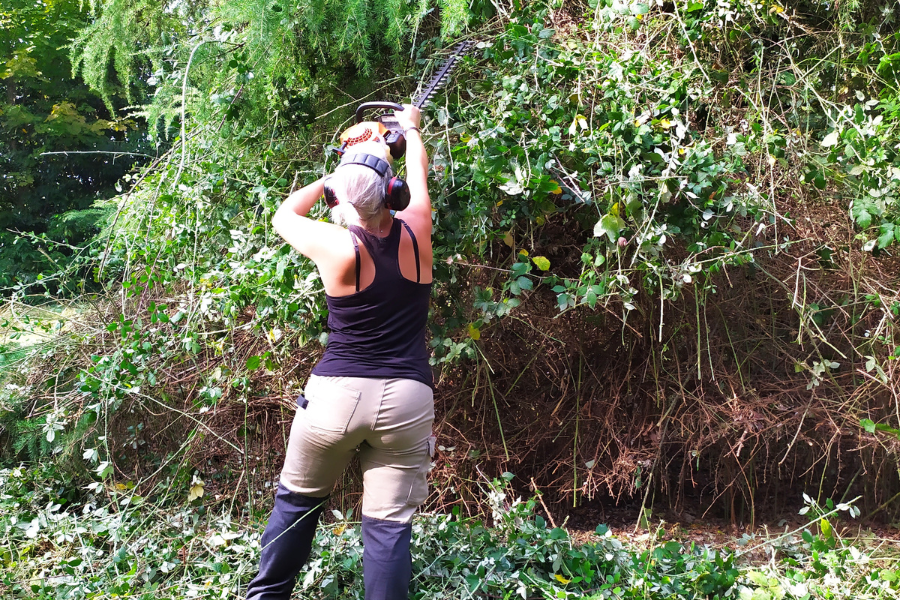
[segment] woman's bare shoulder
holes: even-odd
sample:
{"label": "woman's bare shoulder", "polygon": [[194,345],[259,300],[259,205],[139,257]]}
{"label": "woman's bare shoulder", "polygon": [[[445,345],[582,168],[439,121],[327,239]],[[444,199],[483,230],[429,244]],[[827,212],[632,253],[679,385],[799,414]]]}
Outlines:
{"label": "woman's bare shoulder", "polygon": [[427,216],[423,214],[421,215],[416,212],[411,212],[407,211],[397,212],[396,217],[403,221],[414,233],[419,243],[426,242],[430,244],[432,232],[432,222],[430,212]]}
{"label": "woman's bare shoulder", "polygon": [[274,228],[295,250],[311,259],[318,265],[347,254],[354,255],[350,232],[342,227],[328,222],[315,220],[288,212],[281,215],[277,214],[273,221]]}

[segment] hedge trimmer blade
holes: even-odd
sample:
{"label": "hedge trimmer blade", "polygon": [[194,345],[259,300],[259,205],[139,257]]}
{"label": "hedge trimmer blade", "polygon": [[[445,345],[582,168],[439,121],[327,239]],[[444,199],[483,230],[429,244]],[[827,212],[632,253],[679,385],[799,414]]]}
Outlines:
{"label": "hedge trimmer blade", "polygon": [[465,55],[475,42],[470,40],[461,42],[455,47],[452,55],[447,59],[438,72],[432,78],[421,94],[416,99],[413,103],[416,107],[421,108],[428,101],[447,83],[450,75],[457,65],[460,58]]}

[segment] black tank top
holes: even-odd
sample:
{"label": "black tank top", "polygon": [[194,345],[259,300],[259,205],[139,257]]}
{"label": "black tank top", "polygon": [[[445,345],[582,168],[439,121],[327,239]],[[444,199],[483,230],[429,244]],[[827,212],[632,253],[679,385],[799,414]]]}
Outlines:
{"label": "black tank top", "polygon": [[[312,371],[314,375],[377,378],[403,378],[416,380],[433,387],[433,380],[426,343],[426,323],[432,283],[421,284],[418,245],[413,232],[402,220],[395,218],[388,237],[380,238],[357,226],[349,226],[356,252],[356,293],[347,296],[333,297],[326,294],[326,300],[329,311],[328,324],[330,332],[325,354]],[[402,225],[407,229],[413,243],[417,272],[417,281],[408,280],[401,275],[398,257]],[[373,260],[375,268],[374,280],[366,289],[359,291],[360,257],[356,237],[362,241]]]}

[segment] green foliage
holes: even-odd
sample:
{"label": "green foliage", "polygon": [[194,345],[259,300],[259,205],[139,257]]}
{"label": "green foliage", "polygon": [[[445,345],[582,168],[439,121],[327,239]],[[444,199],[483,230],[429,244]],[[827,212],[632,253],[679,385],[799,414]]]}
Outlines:
{"label": "green foliage", "polygon": [[[483,490],[493,509],[493,525],[454,515],[419,515],[413,523],[411,597],[420,600],[469,597],[544,598],[721,598],[762,599],[815,597],[839,599],[896,597],[898,581],[892,556],[841,541],[835,526],[836,513],[854,511],[851,505],[818,505],[807,497],[808,526],[761,543],[756,549],[775,546],[778,558],[737,566],[734,552],[665,540],[653,531],[644,545],[618,539],[602,524],[590,540],[576,545],[564,529],[551,527],[535,512],[536,500],[508,500],[508,475]],[[77,490],[50,469],[24,466],[0,470],[0,528],[7,542],[0,552],[5,567],[0,578],[9,597],[45,599],[115,593],[149,600],[163,594],[174,600],[240,595],[258,565],[262,522],[247,514],[235,519],[225,504],[211,502],[198,475],[165,481],[155,495],[142,496],[134,482],[105,480]],[[362,598],[362,542],[358,523],[350,512],[333,511],[333,521],[319,527],[310,560],[298,581],[299,595],[318,598]],[[754,539],[745,534],[743,545]]]}
{"label": "green foliage", "polygon": [[[84,496],[74,493],[49,470],[20,467],[0,471],[0,527],[9,543],[5,548],[3,582],[12,597],[55,598],[64,593],[74,597],[106,592],[151,599],[165,589],[172,599],[238,594],[258,565],[260,528],[232,518],[214,506],[195,506],[175,504],[167,506],[139,495],[132,483],[92,484]],[[595,597],[644,598],[651,593],[677,598],[729,596],[739,574],[729,554],[670,542],[647,550],[633,550],[613,537],[605,526],[599,526],[596,541],[576,546],[563,529],[549,528],[541,517],[533,514],[535,501],[516,501],[505,507],[497,506],[495,527],[457,516],[426,515],[416,519],[413,530],[414,579],[411,594],[417,600],[488,595],[558,598]],[[358,524],[334,510],[337,522],[318,529],[312,557],[298,584],[305,596],[328,598],[362,597],[361,538]],[[44,540],[55,540],[52,561],[35,553],[35,546]],[[496,502],[504,502],[503,486],[496,481],[488,492]],[[36,566],[42,560],[43,578],[21,577]],[[204,485],[196,477],[176,490],[187,498],[187,486]]]}
{"label": "green foliage", "polygon": [[193,3],[173,2],[162,3],[138,0],[90,1],[92,19],[78,33],[71,41],[73,74],[79,74],[90,87],[101,95],[110,113],[115,112],[114,97],[125,97],[131,104],[145,97],[142,80],[138,75],[148,49],[147,40],[171,38],[179,33],[184,33],[187,23],[198,15],[192,13]]}
{"label": "green foliage", "polygon": [[[893,234],[900,215],[897,192],[900,181],[900,156],[893,142],[897,136],[898,98],[900,83],[895,65],[900,59],[900,34],[894,8],[888,3],[869,1],[846,2],[836,7],[807,1],[785,7],[773,2],[760,4],[762,11],[750,9],[741,3],[729,1],[716,4],[690,3],[685,15],[687,37],[706,47],[717,43],[726,49],[721,61],[740,70],[736,92],[747,99],[755,90],[748,78],[755,72],[771,81],[771,97],[764,105],[754,104],[754,111],[766,127],[767,142],[776,144],[769,154],[778,161],[806,161],[803,182],[850,207],[850,215],[862,231],[858,237],[864,250],[884,249],[899,239]],[[805,33],[770,50],[766,61],[766,50],[753,44],[756,39],[782,37],[789,28],[801,28]],[[708,71],[708,77],[735,82],[725,71]],[[771,53],[783,58],[772,68]],[[788,129],[779,131],[776,120]],[[713,29],[713,25],[724,26],[724,30]],[[745,64],[754,64],[748,73]],[[798,148],[792,157],[791,146]]]}
{"label": "green foliage", "polygon": [[[798,512],[809,517],[809,525],[788,533],[765,543],[775,545],[782,556],[779,569],[764,568],[747,572],[747,579],[766,593],[768,598],[777,597],[868,597],[884,594],[888,597],[896,596],[896,577],[892,569],[883,570],[878,567],[862,570],[861,566],[869,562],[869,557],[854,544],[843,540],[837,530],[837,519],[840,513],[846,513],[852,518],[858,517],[861,511],[850,503],[835,503],[828,498],[823,507],[807,495],[803,494],[805,506]],[[740,598],[750,597],[751,593],[741,590]]]}
{"label": "green foliage", "polygon": [[[557,295],[561,310],[619,297],[627,311],[634,309],[635,280],[663,298],[671,298],[699,272],[714,273],[723,266],[753,261],[747,249],[755,221],[767,215],[765,199],[756,189],[742,187],[740,177],[746,177],[744,156],[762,147],[755,135],[740,135],[725,154],[713,151],[716,139],[695,130],[690,117],[698,108],[697,98],[712,93],[712,86],[697,78],[697,65],[632,51],[605,54],[588,41],[569,37],[564,44],[554,42],[555,30],[544,27],[544,11],[508,24],[503,35],[482,44],[484,51],[467,91],[486,101],[469,101],[437,111],[437,122],[451,135],[452,148],[436,147],[434,161],[444,173],[435,183],[445,202],[437,216],[439,252],[447,256],[489,253],[492,241],[501,239],[515,250],[517,238],[549,238],[556,227],[568,227],[567,243],[583,245],[580,252],[552,266],[544,256],[540,266]],[[523,274],[514,262],[505,290],[516,296],[520,293]],[[686,246],[690,254],[673,264],[666,257]]]}
{"label": "green foliage", "polygon": [[[718,126],[736,98],[752,98],[765,63],[747,42],[783,28],[776,8],[760,14],[739,4],[692,4],[676,16],[638,4],[630,6],[601,2],[587,15],[586,28],[619,42],[610,53],[592,35],[560,37],[548,24],[551,8],[539,2],[516,11],[501,33],[483,41],[466,67],[466,84],[431,111],[433,128],[445,136],[428,140],[435,170],[437,292],[432,342],[437,364],[475,354],[472,345],[486,323],[510,313],[542,282],[556,293],[559,310],[621,303],[623,316],[646,308],[636,299],[643,290],[664,301],[678,297],[685,286],[701,286],[726,266],[752,264],[756,254],[780,250],[779,214],[771,190],[752,183],[770,168],[798,168],[816,155],[794,153],[803,138],[814,139],[834,122],[814,112],[832,72],[796,90],[806,58],[776,73],[784,114],[773,114],[775,104],[759,106],[736,125]],[[262,6],[255,1],[208,8],[210,28],[178,39],[170,52],[148,27],[138,47],[147,47],[156,94],[146,113],[155,124],[190,116],[174,155],[147,178],[120,222],[104,266],[109,274],[153,263],[162,281],[190,279],[202,311],[186,311],[229,326],[251,306],[260,327],[299,330],[304,340],[318,339],[326,315],[312,265],[282,246],[266,222],[292,177],[299,186],[323,171],[320,148],[332,134],[309,126],[319,109],[331,102],[335,80],[358,87],[361,75],[386,66],[410,32],[418,30],[426,8],[390,3],[376,15],[368,2]],[[508,278],[473,291],[455,260],[492,257],[500,240],[509,247]],[[679,54],[640,50],[631,42],[634,28],[660,27],[675,22],[680,44],[692,52]],[[728,46],[721,58],[740,66],[738,81],[704,60],[716,43]],[[445,33],[464,21],[460,6],[447,4],[440,12]],[[812,187],[817,190],[834,172],[804,168]],[[852,210],[869,226],[875,208],[855,199]],[[549,259],[543,246],[561,243],[578,250]],[[877,236],[883,246],[898,231],[886,220]],[[162,246],[142,248],[141,238],[166,240]],[[97,5],[98,12],[125,10],[118,3]],[[867,143],[884,148],[889,130]],[[790,129],[775,128],[776,116]]]}
{"label": "green foliage", "polygon": [[[427,110],[435,218],[436,285],[431,341],[436,365],[477,356],[477,343],[495,320],[510,316],[541,286],[555,294],[558,311],[617,305],[623,318],[664,307],[687,287],[711,290],[713,277],[727,267],[746,265],[787,248],[778,190],[759,182],[781,171],[807,174],[795,193],[824,192],[851,181],[836,174],[850,156],[883,153],[883,172],[895,158],[886,142],[897,119],[885,117],[886,99],[846,113],[821,111],[824,94],[840,73],[808,55],[817,39],[798,39],[773,62],[753,48],[760,35],[775,35],[786,28],[774,4],[762,12],[739,3],[691,3],[675,15],[647,5],[599,2],[583,15],[582,28],[564,35],[553,27],[553,7],[540,2],[518,8],[463,64],[459,83]],[[273,4],[250,0],[222,5],[181,4],[160,16],[136,1],[94,4],[96,18],[73,46],[83,70],[109,60],[122,37],[144,57],[119,69],[122,82],[146,68],[155,98],[143,111],[161,134],[177,123],[184,134],[123,203],[114,229],[83,259],[99,284],[123,284],[126,301],[136,301],[141,310],[109,326],[126,324],[134,330],[85,369],[82,383],[95,402],[118,402],[133,389],[153,389],[159,363],[234,351],[233,339],[215,333],[248,324],[275,343],[284,338],[300,346],[323,341],[326,310],[314,265],[285,246],[267,223],[288,188],[312,181],[330,167],[321,152],[354,106],[338,110],[339,88],[362,96],[375,84],[364,75],[391,68],[402,74],[401,46],[415,38],[414,56],[427,56],[438,41],[423,34],[438,25],[425,19],[430,4],[389,3],[380,11],[367,2]],[[867,227],[878,227],[882,246],[898,231],[890,220],[887,199],[875,209],[857,198],[849,210]],[[463,15],[460,4],[441,5],[439,25],[445,33],[486,15]],[[669,29],[682,52],[642,47],[635,36]],[[166,298],[165,322],[148,333],[145,296]],[[873,135],[834,134],[834,123],[846,116]],[[472,263],[491,263],[499,274],[473,284]],[[860,86],[889,100],[895,89],[884,79]],[[775,83],[770,104],[758,104],[762,75]],[[238,372],[263,364],[262,352],[229,367]],[[284,345],[269,350],[265,359],[276,364],[291,351]],[[819,7],[814,14],[827,22],[835,11]],[[729,115],[738,102],[745,109],[737,120]],[[819,69],[817,77],[800,78],[807,68]],[[203,27],[183,27],[204,14]],[[113,25],[123,19],[130,25],[119,34]],[[412,68],[427,70],[431,63],[423,58]],[[324,207],[316,206],[312,216],[323,219]],[[846,136],[844,155],[834,154]],[[160,26],[167,18],[183,25]]]}
{"label": "green foliage", "polygon": [[[81,244],[97,232],[96,224],[102,214],[90,208],[94,201],[114,191],[113,186],[136,162],[128,153],[141,150],[142,133],[133,119],[110,117],[100,100],[80,80],[71,78],[68,57],[64,47],[85,24],[85,14],[78,1],[39,3],[14,0],[5,3],[0,13],[0,79],[6,92],[0,100],[0,240],[0,289],[34,281],[38,274],[56,272],[74,252],[71,246]],[[9,231],[32,232],[42,238],[13,236]],[[48,152],[72,152],[68,154],[44,154]]]}
{"label": "green foliage", "polygon": [[[143,112],[158,138],[170,134],[169,128],[186,111],[194,120],[242,137],[258,135],[275,111],[281,121],[298,126],[311,126],[317,110],[337,85],[350,92],[360,89],[356,79],[374,74],[379,68],[400,66],[401,48],[428,26],[424,19],[433,9],[431,2],[390,2],[318,0],[240,0],[233,2],[171,2],[163,6],[143,0],[98,0],[92,3],[94,19],[72,44],[75,71],[82,73],[86,81],[108,101],[116,94],[133,95],[144,73],[152,73],[146,83],[153,89],[152,100]],[[465,2],[446,0],[440,3],[442,35],[452,37],[466,28],[470,15]],[[113,65],[116,77],[109,77],[108,66]]]}
{"label": "green foliage", "polygon": [[[692,288],[698,312],[725,269],[745,266],[748,278],[761,260],[790,250],[796,225],[790,212],[796,204],[837,204],[858,226],[860,249],[891,252],[898,235],[896,27],[864,3],[801,3],[803,12],[786,14],[782,6],[724,0],[667,4],[597,0],[584,7],[545,3],[498,4],[502,17],[479,32],[481,41],[449,88],[426,111],[426,142],[434,166],[430,186],[435,207],[435,295],[430,323],[435,365],[476,358],[492,325],[546,293],[550,312],[612,310],[624,320],[642,318],[662,341],[668,303]],[[154,402],[179,411],[163,387],[173,366],[189,365],[203,373],[197,393],[188,397],[198,411],[264,390],[266,373],[325,342],[326,307],[315,266],[283,244],[268,223],[289,189],[315,180],[333,166],[324,152],[362,98],[400,99],[431,71],[436,47],[493,12],[494,3],[326,1],[171,3],[162,7],[140,0],[110,0],[93,4],[92,19],[71,43],[76,69],[107,99],[152,91],[152,99],[138,110],[153,126],[153,137],[175,139],[170,151],[134,178],[137,188],[108,205],[60,216],[46,234],[75,240],[97,224],[105,229],[79,256],[79,275],[89,271],[93,282],[66,281],[66,290],[93,284],[116,294],[103,340],[83,341],[84,355],[66,411],[36,394],[34,423],[11,417],[5,431],[22,433],[19,452],[36,459],[60,447],[44,440],[53,431],[72,458],[77,440],[84,439],[90,467],[102,478],[110,477],[117,458],[91,425],[119,416],[124,403]],[[558,551],[554,559],[517,544],[510,525],[498,533],[471,522],[448,520],[434,526],[455,533],[451,544],[480,540],[478,559],[497,554],[490,566],[460,550],[459,564],[444,563],[438,548],[426,557],[449,571],[464,563],[486,587],[463,578],[453,584],[460,593],[519,594],[489,570],[545,595],[597,593],[603,577],[613,576],[608,596],[641,567],[647,574],[633,594],[722,595],[734,585],[733,563],[725,556],[664,546],[602,575],[590,558],[588,572],[524,505],[515,526],[535,523],[527,535]],[[858,295],[840,304],[794,298],[802,332],[815,331],[847,306],[862,305],[853,322],[882,300]],[[81,142],[91,128],[81,103],[55,103],[40,125],[57,137]],[[37,270],[62,261],[64,246],[16,243],[3,265]],[[876,359],[897,346],[891,329],[860,343],[869,375],[889,384]],[[314,582],[333,592],[356,572],[350,550],[322,567]],[[808,389],[818,392],[841,363],[812,356]],[[17,55],[6,67],[30,82],[32,63]],[[13,128],[26,124],[19,109],[3,113]],[[825,246],[816,251],[824,266],[835,252]],[[55,373],[42,373],[44,385],[56,389]],[[246,349],[245,331],[265,348]],[[320,204],[311,216],[327,217]],[[83,415],[84,430],[71,421]]]}

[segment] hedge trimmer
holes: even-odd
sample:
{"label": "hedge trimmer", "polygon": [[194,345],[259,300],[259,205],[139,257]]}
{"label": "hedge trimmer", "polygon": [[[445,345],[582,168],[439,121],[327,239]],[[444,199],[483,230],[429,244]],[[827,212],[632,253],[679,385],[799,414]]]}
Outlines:
{"label": "hedge trimmer", "polygon": [[[356,123],[340,135],[341,146],[333,149],[341,156],[352,145],[364,142],[379,136],[384,140],[390,151],[391,158],[398,159],[405,154],[406,142],[402,129],[394,116],[393,111],[403,111],[403,106],[395,102],[375,101],[361,104],[355,112]],[[411,103],[419,109],[434,96],[448,81],[459,61],[474,45],[475,41],[464,41],[456,45],[452,53],[422,91]],[[366,111],[378,109],[392,111],[375,117],[373,121],[364,121],[363,116]]]}

